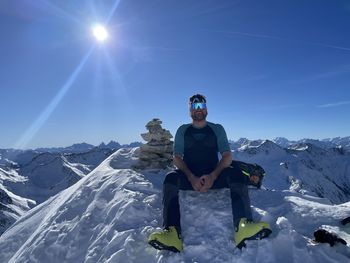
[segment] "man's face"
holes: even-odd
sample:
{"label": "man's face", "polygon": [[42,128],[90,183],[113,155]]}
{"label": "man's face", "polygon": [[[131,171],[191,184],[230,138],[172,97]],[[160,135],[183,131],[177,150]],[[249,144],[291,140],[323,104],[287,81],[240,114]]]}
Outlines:
{"label": "man's face", "polygon": [[191,106],[190,110],[191,118],[195,121],[202,121],[206,119],[208,112],[207,114],[207,110],[206,106],[205,108],[196,107],[194,110],[192,106]]}

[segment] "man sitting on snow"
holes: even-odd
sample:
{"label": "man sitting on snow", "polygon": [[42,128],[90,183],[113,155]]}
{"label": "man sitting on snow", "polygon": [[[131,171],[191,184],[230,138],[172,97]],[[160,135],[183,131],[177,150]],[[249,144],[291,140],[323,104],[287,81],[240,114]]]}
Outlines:
{"label": "man sitting on snow", "polygon": [[[250,239],[260,239],[268,236],[271,232],[269,224],[265,222],[253,222],[248,190],[249,177],[245,175],[236,167],[230,166],[232,162],[232,157],[228,141],[225,130],[220,124],[216,124],[206,121],[207,114],[206,99],[203,95],[197,94],[191,97],[189,103],[192,123],[180,126],[175,135],[174,148],[174,164],[178,169],[167,174],[163,186],[163,221],[164,231],[152,233],[149,238],[149,244],[158,249],[164,249],[176,252],[182,251],[183,247],[181,236],[179,201],[179,190],[194,190],[200,192],[206,192],[210,189],[230,188],[235,231],[235,236],[234,238],[236,246],[240,248],[245,245],[244,241]],[[218,153],[221,153],[221,159],[218,158]]]}

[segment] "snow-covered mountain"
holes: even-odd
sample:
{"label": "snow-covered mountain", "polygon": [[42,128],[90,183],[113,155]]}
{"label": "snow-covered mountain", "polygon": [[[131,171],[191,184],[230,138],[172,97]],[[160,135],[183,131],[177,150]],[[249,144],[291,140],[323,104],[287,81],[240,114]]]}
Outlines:
{"label": "snow-covered mountain", "polygon": [[6,188],[2,183],[6,181],[15,184],[19,184],[19,185],[23,183],[25,179],[16,172],[15,170],[8,168],[0,166],[0,235],[18,219],[22,215],[27,211],[35,206],[35,201],[17,195],[12,192]]}
{"label": "snow-covered mountain", "polygon": [[22,166],[30,162],[39,152],[31,150],[25,150],[5,149],[0,149],[0,165],[4,167],[17,167]]}
{"label": "snow-covered mountain", "polygon": [[231,150],[237,150],[239,148],[252,146],[256,146],[260,145],[263,141],[264,140],[250,140],[246,138],[240,138],[239,140],[235,141],[230,140],[229,142],[230,144]]}
{"label": "snow-covered mountain", "polygon": [[[183,231],[184,251],[178,254],[155,250],[147,244],[147,236],[161,225],[161,188],[166,171],[152,172],[137,172],[129,168],[137,161],[137,148],[129,149],[121,149],[111,155],[90,173],[72,186],[32,209],[23,216],[0,237],[0,262],[180,262],[333,262],[348,262],[350,258],[349,248],[342,245],[331,247],[327,244],[317,244],[312,241],[314,232],[317,228],[322,227],[336,233],[349,243],[350,239],[349,230],[340,226],[339,220],[350,215],[350,202],[335,205],[326,198],[320,198],[310,190],[296,187],[297,180],[303,179],[294,172],[311,172],[304,167],[299,171],[294,168],[297,158],[308,161],[315,155],[319,159],[323,152],[319,149],[297,149],[288,151],[269,141],[265,141],[253,151],[248,148],[232,153],[237,157],[251,161],[259,160],[266,163],[267,174],[263,189],[250,191],[254,219],[268,221],[274,233],[267,239],[247,242],[247,247],[240,250],[234,247],[231,210],[228,189],[212,190],[207,193],[199,193],[191,191],[181,191],[180,195],[181,219]],[[286,159],[284,164],[279,163],[281,153],[285,158],[295,155],[295,159]],[[285,180],[291,173],[295,180]],[[328,180],[322,183],[329,184]]]}
{"label": "snow-covered mountain", "polygon": [[[303,139],[296,141],[288,140],[287,138],[281,137],[277,137],[271,141],[283,148],[288,148],[298,144],[305,143],[314,144],[312,145],[318,146],[318,147],[323,149],[338,148],[342,148],[346,150],[346,151],[350,151],[350,136],[346,137],[340,137],[324,139],[320,140],[310,139]],[[260,145],[263,140],[250,140],[246,138],[240,138],[239,140],[235,141],[231,140],[230,142],[232,151],[247,145],[253,146]]]}
{"label": "snow-covered mountain", "polygon": [[89,151],[78,153],[52,153],[50,152],[42,153],[35,151],[2,150],[3,161],[0,165],[0,187],[2,197],[0,201],[0,235],[25,212],[36,205],[45,201],[52,196],[69,187],[74,184],[91,171],[110,155],[113,151],[107,148],[103,148],[95,147]]}
{"label": "snow-covered mountain", "polygon": [[327,142],[329,142],[338,146],[340,146],[345,149],[349,150],[350,148],[350,136],[346,136],[348,137],[342,137],[330,138],[322,140],[322,141]]}
{"label": "snow-covered mountain", "polygon": [[291,146],[292,145],[298,143],[295,141],[291,141],[283,137],[276,137],[276,138],[272,140],[275,143],[283,148],[287,148]]}
{"label": "snow-covered mountain", "polygon": [[[43,153],[47,152],[54,153],[82,153],[87,152],[91,150],[96,147],[96,146],[86,143],[78,143],[67,147],[57,147],[43,148],[39,148],[35,149],[35,151]],[[130,147],[136,147],[141,145],[143,143],[137,142],[135,142],[128,144],[121,145],[113,140],[106,144],[103,142],[99,145],[97,147],[100,148],[106,148],[112,150],[117,150],[123,147],[125,148]]]}
{"label": "snow-covered mountain", "polygon": [[97,147],[85,143],[75,144],[71,146],[62,148],[40,148],[33,150],[0,149],[0,187],[1,192],[0,197],[0,235],[26,211],[38,204],[43,202],[63,190],[74,184],[84,176],[90,172],[117,149],[122,147],[139,146],[141,143],[136,142],[129,145],[121,145],[114,141],[112,141],[107,144],[102,143]]}
{"label": "snow-covered mountain", "polygon": [[[54,153],[36,153],[30,161],[23,164],[21,163],[13,164],[14,169],[8,169],[8,172],[3,172],[9,176],[2,178],[2,185],[12,192],[14,192],[18,195],[28,198],[40,203],[77,182],[82,177],[91,171],[112,153],[112,151],[108,149],[93,148],[93,149],[87,152],[75,154],[75,153],[68,154]],[[22,180],[12,180],[11,172],[14,174],[18,174],[18,178],[22,177]]]}
{"label": "snow-covered mountain", "polygon": [[54,153],[58,152],[63,153],[76,153],[85,152],[90,150],[94,148],[96,146],[86,143],[78,143],[67,147],[57,147],[43,148],[39,148],[35,149],[36,151],[41,152],[47,152]]}
{"label": "snow-covered mountain", "polygon": [[284,189],[293,189],[300,192],[307,191],[313,192],[320,197],[324,197],[337,204],[350,201],[350,153],[344,151],[340,148],[335,148],[323,149],[309,143],[301,143],[293,145],[286,149],[279,146],[271,141],[267,140],[256,146],[245,145],[233,152],[234,158],[243,161],[260,164],[267,172],[265,180],[275,189],[283,190]]}
{"label": "snow-covered mountain", "polygon": [[[333,148],[342,148],[348,151],[350,151],[350,136],[346,137],[340,137],[324,139],[320,140],[310,139],[303,139],[296,141],[290,141],[286,139],[285,143],[289,146],[296,145],[294,144],[307,143],[312,144],[319,147],[320,148],[326,149]],[[273,140],[274,141],[278,144],[279,144],[277,141]],[[282,137],[278,138],[281,139],[281,138]]]}

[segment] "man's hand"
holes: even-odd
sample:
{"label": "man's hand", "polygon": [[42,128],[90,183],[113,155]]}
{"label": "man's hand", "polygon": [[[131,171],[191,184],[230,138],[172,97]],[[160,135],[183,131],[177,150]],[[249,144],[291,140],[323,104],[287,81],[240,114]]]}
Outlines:
{"label": "man's hand", "polygon": [[203,186],[202,182],[201,181],[200,177],[198,177],[194,175],[192,175],[189,179],[190,182],[192,186],[195,191],[201,191],[201,190]]}
{"label": "man's hand", "polygon": [[215,177],[213,174],[205,174],[207,175],[203,175],[200,177],[199,178],[202,186],[200,190],[198,191],[202,192],[205,192],[209,190],[212,186],[216,178]]}

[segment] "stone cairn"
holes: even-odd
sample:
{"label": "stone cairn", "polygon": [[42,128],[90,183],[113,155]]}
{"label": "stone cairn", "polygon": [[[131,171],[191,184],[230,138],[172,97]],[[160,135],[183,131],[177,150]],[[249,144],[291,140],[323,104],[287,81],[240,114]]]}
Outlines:
{"label": "stone cairn", "polygon": [[141,134],[142,138],[148,142],[140,147],[139,159],[139,163],[134,167],[137,169],[165,169],[171,165],[172,161],[173,145],[173,141],[169,140],[173,137],[169,131],[162,128],[162,121],[156,118],[148,122],[146,126],[145,126],[149,132]]}

